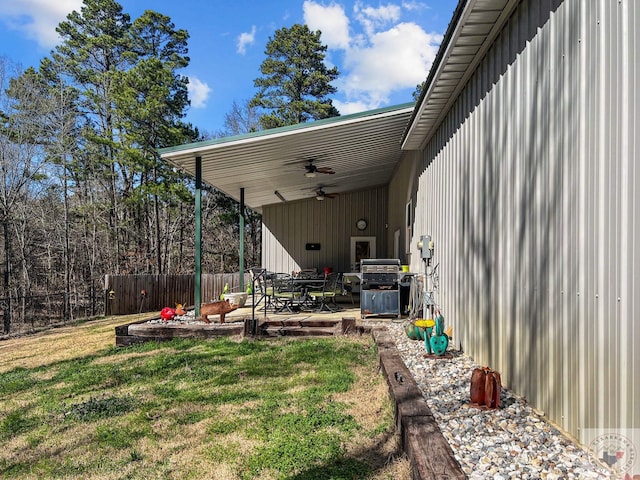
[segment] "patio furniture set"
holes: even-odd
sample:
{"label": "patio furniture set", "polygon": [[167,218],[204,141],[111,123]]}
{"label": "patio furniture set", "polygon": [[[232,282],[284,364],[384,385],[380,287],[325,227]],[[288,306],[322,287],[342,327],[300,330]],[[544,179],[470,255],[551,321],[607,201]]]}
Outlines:
{"label": "patio furniture set", "polygon": [[320,274],[310,271],[303,271],[290,274],[270,272],[262,269],[251,269],[250,273],[253,280],[256,306],[262,303],[262,310],[274,313],[294,313],[302,311],[320,313],[330,313],[341,309],[336,301],[336,296],[350,293],[345,283],[342,273],[335,272]]}

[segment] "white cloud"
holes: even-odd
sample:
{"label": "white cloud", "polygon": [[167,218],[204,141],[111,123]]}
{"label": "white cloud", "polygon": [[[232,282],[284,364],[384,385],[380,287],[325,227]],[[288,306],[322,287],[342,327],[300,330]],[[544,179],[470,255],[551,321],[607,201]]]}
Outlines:
{"label": "white cloud", "polygon": [[312,31],[321,30],[321,41],[330,48],[339,49],[346,49],[350,46],[349,25],[349,19],[345,13],[344,9],[341,5],[333,3],[327,6],[325,6],[312,0],[306,0],[303,4],[303,13],[305,22]]}
{"label": "white cloud", "polygon": [[[359,0],[354,4],[352,18],[361,28],[360,32],[350,28],[349,18],[342,6],[333,2],[325,5],[316,0],[305,0],[303,7],[305,23],[313,30],[322,30],[322,42],[329,47],[328,55],[339,50],[344,57],[340,77],[334,82],[341,99],[333,98],[334,105],[343,115],[380,107],[388,103],[392,94],[399,91],[414,90],[417,84],[425,80],[442,38],[440,34],[426,33],[417,23],[400,21],[408,12],[428,8],[425,4],[412,0],[370,6]],[[409,93],[406,101],[412,100]]]}
{"label": "white cloud", "polygon": [[430,9],[432,8],[428,5],[424,3],[415,1],[405,1],[401,4],[403,8],[409,11],[421,11]]}
{"label": "white cloud", "polygon": [[425,79],[437,51],[442,36],[424,32],[421,27],[413,23],[401,23],[390,29],[374,34],[370,39],[370,45],[349,51],[345,59],[345,65],[348,72],[342,80],[342,87],[347,97],[364,97],[375,107],[385,103],[391,91],[414,87]]}
{"label": "white cloud", "polygon": [[345,115],[371,110],[377,107],[362,100],[350,101],[341,101],[334,98],[333,104],[340,113],[341,115]]}
{"label": "white cloud", "polygon": [[196,109],[205,108],[211,89],[206,83],[194,76],[190,76],[189,79],[188,89],[189,97],[191,101],[191,106]]}
{"label": "white cloud", "polygon": [[80,11],[82,0],[22,0],[16,1],[0,0],[0,18],[8,28],[24,32],[27,37],[33,39],[43,48],[51,48],[59,42],[59,37],[55,29],[61,21],[65,20],[67,15],[74,10]]}
{"label": "white cloud", "polygon": [[246,54],[246,49],[247,45],[251,45],[255,43],[256,25],[252,25],[251,32],[244,32],[239,35],[237,45],[237,52],[242,55]]}
{"label": "white cloud", "polygon": [[379,29],[399,21],[401,14],[401,6],[390,4],[377,7],[365,6],[360,2],[356,2],[354,6],[354,12],[358,21],[362,24],[367,36],[372,36]]}

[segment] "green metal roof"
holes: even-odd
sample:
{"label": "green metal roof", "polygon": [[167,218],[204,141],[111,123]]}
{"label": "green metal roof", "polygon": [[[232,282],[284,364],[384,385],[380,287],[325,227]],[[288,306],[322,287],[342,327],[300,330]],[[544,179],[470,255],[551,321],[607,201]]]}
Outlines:
{"label": "green metal roof", "polygon": [[[402,105],[384,108],[284,127],[161,149],[160,157],[193,176],[195,172],[195,157],[201,157],[203,181],[215,187],[235,199],[239,199],[241,187],[245,189],[245,204],[260,212],[261,206],[281,202],[275,191],[288,201],[312,197],[316,188],[321,185],[327,193],[335,193],[355,190],[388,183],[394,169],[402,154],[400,142],[413,109],[414,103],[407,103]],[[305,178],[305,163],[312,158],[317,167],[331,167],[336,173],[332,175],[319,174],[316,178]]]}

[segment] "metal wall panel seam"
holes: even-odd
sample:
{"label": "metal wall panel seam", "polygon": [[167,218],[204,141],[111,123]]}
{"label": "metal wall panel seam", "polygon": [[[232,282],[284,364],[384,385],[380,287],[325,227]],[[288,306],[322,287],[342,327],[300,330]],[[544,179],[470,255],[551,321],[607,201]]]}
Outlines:
{"label": "metal wall panel seam", "polygon": [[[587,45],[590,7],[590,3],[580,4],[580,29],[579,66],[580,72],[578,96],[582,114],[578,116],[579,122],[578,131],[582,141],[578,143],[579,178],[578,205],[579,210],[578,215],[578,258],[576,291],[570,293],[575,295],[578,307],[578,319],[588,319],[587,302],[587,287],[586,276],[588,272],[587,254],[588,238],[588,211],[587,201],[589,197],[588,182],[588,168],[589,164],[587,156],[589,138],[589,118],[590,108],[587,84],[592,78],[588,71],[587,64]],[[578,340],[577,345],[579,362],[583,366],[579,373],[579,384],[578,423],[577,434],[583,441],[582,432],[587,422],[587,410],[590,400],[587,394],[587,379],[585,373],[589,367],[589,355],[587,327],[584,320],[578,322]]]}
{"label": "metal wall panel seam", "polygon": [[[637,78],[640,71],[640,8],[637,2],[629,2],[630,18],[629,32],[632,36],[629,42],[631,52],[633,77]],[[640,270],[640,261],[637,248],[631,248],[633,270],[630,274],[631,278],[628,292],[630,307],[630,311],[634,314],[631,318],[635,317],[639,309],[639,300],[635,294],[638,290],[638,275],[633,275]],[[631,378],[638,378],[640,374],[640,349],[636,347],[640,344],[640,322],[631,321],[632,334],[629,339],[631,362],[632,367]],[[630,132],[638,132],[640,125],[640,95],[637,88],[632,88],[630,84],[630,91],[632,110],[635,114],[631,119]],[[633,209],[638,208],[639,200],[638,192],[640,185],[637,164],[631,162],[632,177],[631,202]],[[630,219],[633,226],[630,241],[630,246],[636,246],[640,240],[640,224],[636,213]],[[633,135],[630,139],[629,159],[637,159],[640,155],[640,140],[637,135]],[[631,424],[636,428],[640,428],[640,409],[631,408]],[[632,399],[640,398],[640,382],[635,381],[629,394]]]}
{"label": "metal wall panel seam", "polygon": [[634,404],[634,399],[629,394],[627,379],[632,378],[629,374],[631,363],[627,342],[630,332],[628,319],[632,318],[628,309],[628,300],[632,297],[629,288],[629,270],[634,271],[630,260],[629,249],[632,244],[628,242],[630,232],[628,222],[622,219],[631,219],[629,204],[629,183],[624,180],[630,178],[629,165],[629,143],[630,135],[629,126],[631,122],[629,106],[629,84],[630,64],[633,65],[633,59],[629,57],[629,45],[630,38],[627,20],[631,22],[627,0],[619,5],[622,26],[617,30],[621,36],[621,78],[622,84],[620,89],[621,97],[620,101],[621,111],[621,127],[619,131],[621,168],[620,177],[620,237],[621,241],[620,256],[620,263],[622,270],[619,275],[620,283],[618,303],[619,307],[620,345],[619,353],[620,361],[619,377],[620,397],[620,425],[631,425],[630,418],[629,406]]}
{"label": "metal wall panel seam", "polygon": [[562,204],[562,220],[565,227],[562,245],[562,270],[564,274],[562,283],[563,309],[564,322],[561,333],[562,343],[562,360],[565,367],[565,378],[573,380],[563,382],[561,414],[564,419],[562,426],[567,431],[576,431],[578,424],[578,409],[570,407],[578,402],[577,387],[573,382],[579,382],[578,362],[573,360],[579,355],[571,340],[577,327],[576,322],[577,311],[571,306],[575,304],[575,298],[572,294],[571,287],[574,283],[575,261],[574,250],[572,245],[576,237],[574,233],[576,217],[570,213],[574,202],[575,189],[572,174],[576,167],[576,159],[572,156],[573,150],[569,146],[580,142],[575,133],[575,119],[583,113],[577,108],[572,108],[570,92],[579,92],[573,70],[576,62],[576,56],[572,46],[576,35],[572,21],[576,16],[576,2],[568,2],[565,7],[557,9],[561,26],[558,30],[562,37],[563,62],[562,85],[563,124],[567,133],[562,146],[561,161],[565,166],[562,187],[563,191]]}
{"label": "metal wall panel seam", "polygon": [[[606,71],[609,67],[607,43],[607,18],[608,10],[605,2],[600,2],[600,7],[598,23],[598,50],[600,61],[598,65],[597,116],[597,154],[596,167],[599,174],[598,178],[596,195],[597,201],[596,207],[597,215],[596,231],[598,248],[594,256],[597,266],[597,277],[594,281],[596,289],[595,294],[596,301],[595,318],[603,319],[605,314],[604,302],[601,298],[604,290],[604,282],[608,280],[603,277],[606,270],[606,254],[604,249],[607,239],[605,234],[606,224],[606,215],[605,196],[608,172],[604,168],[604,160],[607,156],[608,132],[608,122],[606,122],[607,104],[607,90],[611,87],[607,83]],[[597,403],[597,413],[596,417],[606,424],[609,415],[607,407],[608,399],[608,378],[606,374],[609,362],[608,356],[610,352],[606,345],[599,346],[599,342],[594,342],[598,361],[595,382],[605,388],[599,388],[596,393]],[[605,338],[606,322],[597,322],[597,331],[599,340]],[[596,425],[601,428],[607,425]]]}
{"label": "metal wall panel seam", "polygon": [[611,32],[615,34],[611,47],[610,57],[616,65],[609,73],[610,81],[612,85],[610,106],[612,118],[616,119],[612,124],[611,161],[608,203],[607,207],[610,213],[607,215],[609,222],[608,230],[616,240],[608,262],[608,275],[611,280],[608,286],[607,301],[610,321],[608,333],[612,347],[609,369],[610,379],[610,386],[616,393],[611,400],[612,406],[610,413],[613,425],[619,426],[619,422],[621,411],[621,376],[622,360],[619,347],[621,338],[620,311],[620,303],[616,300],[620,297],[621,273],[624,267],[621,263],[622,246],[621,226],[621,204],[620,185],[622,162],[620,146],[623,140],[621,136],[625,120],[621,115],[622,111],[620,103],[624,80],[621,76],[621,65],[623,61],[621,57],[621,35],[622,31],[620,14],[622,3],[613,5],[612,12]]}
{"label": "metal wall panel seam", "polygon": [[558,80],[558,69],[561,65],[558,56],[558,49],[555,35],[557,31],[556,24],[557,18],[553,11],[539,36],[546,39],[544,51],[542,53],[543,71],[548,71],[548,78],[545,82],[542,98],[546,99],[541,119],[545,129],[542,134],[544,142],[541,163],[544,169],[542,177],[544,181],[543,194],[545,201],[543,208],[544,214],[542,225],[547,227],[547,234],[540,246],[542,260],[547,262],[546,278],[541,279],[546,285],[541,286],[547,297],[547,304],[545,313],[545,326],[549,348],[549,373],[546,395],[548,399],[550,413],[559,420],[559,425],[563,423],[561,410],[557,404],[563,397],[556,391],[561,388],[565,380],[562,363],[558,359],[562,357],[558,350],[562,344],[554,337],[565,321],[558,311],[557,299],[558,289],[558,270],[557,272],[560,233],[557,227],[557,180],[556,175],[559,162],[556,147],[559,135],[555,135],[561,127],[558,117],[562,107],[556,96],[561,89]]}

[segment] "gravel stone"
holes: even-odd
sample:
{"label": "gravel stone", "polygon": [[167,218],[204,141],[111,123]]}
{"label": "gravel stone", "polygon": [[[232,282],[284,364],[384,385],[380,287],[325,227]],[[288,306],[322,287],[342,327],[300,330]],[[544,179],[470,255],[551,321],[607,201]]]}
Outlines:
{"label": "gravel stone", "polygon": [[588,452],[573,442],[543,418],[524,400],[503,387],[501,393],[501,408],[496,410],[482,410],[469,406],[470,381],[472,372],[477,366],[471,357],[451,350],[452,358],[425,358],[425,342],[409,339],[404,330],[404,322],[391,321],[386,325],[407,367],[414,377],[444,436],[450,445],[463,470],[471,480],[554,479],[576,478],[605,479],[611,478],[610,473],[597,468],[589,461]]}

